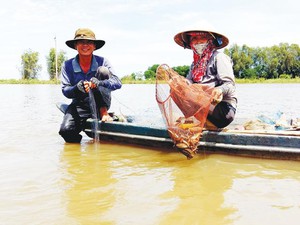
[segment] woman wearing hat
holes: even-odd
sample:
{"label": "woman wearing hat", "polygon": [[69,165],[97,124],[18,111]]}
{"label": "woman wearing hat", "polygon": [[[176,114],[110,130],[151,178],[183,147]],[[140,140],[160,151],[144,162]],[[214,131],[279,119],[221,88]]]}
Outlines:
{"label": "woman wearing hat", "polygon": [[186,78],[189,82],[194,83],[204,84],[214,88],[212,93],[213,95],[213,99],[208,116],[207,127],[209,128],[210,123],[218,128],[223,128],[230,124],[233,120],[235,115],[237,104],[237,100],[235,90],[235,79],[234,77],[231,59],[225,54],[217,50],[224,47],[229,43],[228,38],[223,35],[213,32],[201,30],[191,30],[189,31],[182,32],[175,35],[174,39],[177,44],[185,48],[193,50],[193,62],[190,68],[189,73]]}
{"label": "woman wearing hat", "polygon": [[64,95],[72,100],[65,113],[60,129],[59,134],[63,137],[66,142],[77,143],[81,141],[82,137],[79,133],[83,130],[85,122],[91,116],[91,112],[89,102],[89,92],[93,91],[96,104],[96,107],[102,121],[110,121],[113,119],[109,116],[108,112],[111,102],[111,91],[121,88],[122,84],[118,77],[116,75],[111,65],[107,59],[93,54],[94,51],[101,48],[105,43],[105,41],[96,39],[94,32],[86,28],[80,28],[75,33],[74,39],[66,41],[66,45],[71,48],[77,50],[78,54],[75,57],[64,62],[62,69],[61,77],[62,91]]}

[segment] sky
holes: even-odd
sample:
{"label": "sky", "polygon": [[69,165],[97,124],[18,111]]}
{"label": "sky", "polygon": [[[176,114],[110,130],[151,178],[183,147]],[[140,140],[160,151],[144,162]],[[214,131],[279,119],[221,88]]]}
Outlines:
{"label": "sky", "polygon": [[252,47],[266,47],[276,45],[280,43],[296,44],[300,45],[300,18],[298,14],[300,4],[299,0],[226,0],[206,0],[84,0],[12,0],[6,1],[0,0],[2,6],[0,10],[0,45],[1,49],[0,56],[0,79],[21,79],[21,55],[30,50],[39,53],[39,63],[42,67],[38,78],[42,80],[48,80],[46,59],[51,49],[56,47],[57,51],[64,51],[69,59],[76,55],[77,51],[67,47],[64,42],[73,38],[76,30],[84,27],[92,29],[95,33],[97,39],[106,40],[105,46],[93,53],[105,57],[110,61],[119,77],[146,71],[152,65],[165,63],[172,67],[175,66],[190,65],[192,60],[192,52],[177,45],[174,41],[174,37],[177,33],[188,30],[208,30],[223,34],[229,38],[229,47],[234,44],[245,45]]}

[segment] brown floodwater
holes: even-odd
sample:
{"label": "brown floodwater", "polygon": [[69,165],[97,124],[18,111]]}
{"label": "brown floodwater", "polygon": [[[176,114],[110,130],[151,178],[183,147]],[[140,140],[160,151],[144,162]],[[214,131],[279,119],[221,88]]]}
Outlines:
{"label": "brown floodwater", "polygon": [[[58,134],[58,129],[63,115],[55,108],[55,102],[64,101],[58,86],[44,85],[1,85],[0,94],[1,103],[0,160],[0,224],[120,224],[208,224],[229,224],[243,225],[258,224],[298,224],[300,217],[300,162],[292,161],[270,160],[202,153],[189,161],[181,154],[172,149],[159,149],[106,142],[94,143],[85,135],[81,144],[66,144]],[[125,86],[126,94],[130,93],[129,88]]]}

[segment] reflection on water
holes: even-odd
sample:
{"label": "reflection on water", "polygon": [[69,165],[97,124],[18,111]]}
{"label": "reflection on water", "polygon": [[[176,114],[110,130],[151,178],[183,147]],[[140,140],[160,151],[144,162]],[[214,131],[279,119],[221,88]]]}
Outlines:
{"label": "reflection on water", "polygon": [[[166,213],[172,210],[173,200],[164,200],[160,196],[169,190],[173,188],[174,182],[170,177],[173,168],[165,168],[160,166],[158,162],[153,162],[149,156],[140,154],[143,149],[138,149],[131,147],[102,144],[99,149],[95,150],[93,145],[87,145],[84,149],[80,149],[80,145],[66,145],[62,156],[61,161],[68,174],[68,178],[65,182],[68,187],[66,191],[66,197],[69,213],[72,217],[77,219],[80,224],[86,224],[106,221],[115,224],[156,224],[158,219]],[[156,156],[160,152],[153,152]]]}
{"label": "reflection on water", "polygon": [[60,158],[61,167],[65,169],[64,185],[65,189],[64,201],[66,201],[67,214],[79,224],[95,224],[99,223],[108,224],[253,224],[259,217],[263,224],[282,224],[281,215],[291,219],[290,225],[299,217],[300,209],[300,194],[288,190],[298,190],[300,186],[299,162],[287,162],[216,155],[199,155],[198,159],[188,161],[176,152],[151,149],[145,149],[132,146],[121,146],[102,143],[97,151],[92,144],[88,143],[84,146],[66,144]]}
{"label": "reflection on water", "polygon": [[[0,133],[0,224],[10,225],[21,224],[66,224],[70,225],[85,224],[201,224],[205,225],[218,224],[275,224],[298,224],[300,217],[300,162],[267,160],[219,155],[198,155],[194,160],[188,160],[182,155],[172,149],[151,149],[140,147],[102,142],[93,144],[85,135],[81,144],[65,144],[58,131],[63,116],[55,106],[55,102],[64,102],[59,86],[43,85],[1,85],[0,96],[2,103],[0,108],[2,129]],[[159,111],[156,105],[152,104],[153,86],[126,86],[113,100],[115,104],[112,110],[125,112],[127,110],[138,116],[140,121],[145,121],[149,124],[161,116],[154,113]],[[263,106],[262,93],[270,93],[270,86],[253,91],[252,86],[245,85],[240,92],[246,94],[240,98],[240,114],[245,115],[254,115],[264,108],[269,114],[275,107]],[[276,101],[292,97],[299,85],[289,87],[283,91],[287,96],[283,97],[276,96]],[[296,112],[293,107],[299,107],[299,102],[282,102],[287,111]],[[129,104],[132,98],[137,93],[141,93],[135,103]],[[275,101],[269,96],[265,98],[270,104]],[[258,111],[254,110],[255,103],[259,103]],[[249,94],[251,92],[256,99],[252,99]],[[144,103],[151,98],[148,106]],[[14,89],[14,95],[8,94]]]}
{"label": "reflection on water", "polygon": [[286,167],[282,167],[279,169],[275,169],[273,163],[263,163],[260,170],[257,170],[257,165],[251,170],[243,170],[238,171],[231,188],[224,193],[225,199],[227,199],[224,206],[230,206],[236,208],[236,212],[229,216],[235,223],[233,224],[255,224],[257,220],[261,224],[296,224],[299,219],[300,205],[300,193],[295,190],[300,190],[300,178],[298,165],[293,163]]}

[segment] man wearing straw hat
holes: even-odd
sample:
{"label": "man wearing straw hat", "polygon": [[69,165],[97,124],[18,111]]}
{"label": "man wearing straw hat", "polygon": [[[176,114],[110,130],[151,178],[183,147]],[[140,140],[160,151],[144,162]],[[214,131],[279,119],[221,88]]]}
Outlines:
{"label": "man wearing straw hat", "polygon": [[80,28],[75,33],[74,39],[66,41],[66,45],[71,48],[77,50],[78,54],[73,58],[66,61],[63,66],[61,76],[62,91],[65,96],[72,100],[65,113],[60,129],[59,134],[63,137],[66,142],[75,143],[80,143],[82,137],[79,133],[83,130],[86,121],[91,115],[89,92],[92,91],[96,104],[96,108],[102,121],[110,121],[113,119],[109,116],[108,112],[111,102],[111,91],[121,88],[122,85],[120,80],[116,75],[110,63],[106,58],[92,54],[94,51],[101,48],[105,43],[105,41],[96,39],[94,32],[87,28]]}
{"label": "man wearing straw hat", "polygon": [[223,35],[214,32],[202,30],[191,30],[187,31],[181,32],[174,36],[175,43],[185,48],[193,50],[193,62],[190,68],[189,74],[187,76],[187,80],[191,83],[198,83],[207,85],[214,88],[212,93],[213,95],[213,99],[207,119],[207,128],[223,128],[229,125],[234,120],[237,104],[237,99],[235,91],[235,79],[234,77],[231,59],[225,54],[217,50],[228,45],[228,38]]}

